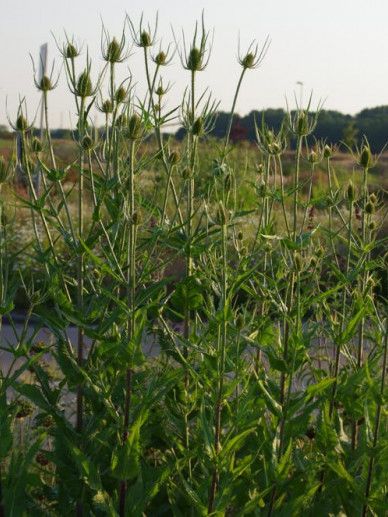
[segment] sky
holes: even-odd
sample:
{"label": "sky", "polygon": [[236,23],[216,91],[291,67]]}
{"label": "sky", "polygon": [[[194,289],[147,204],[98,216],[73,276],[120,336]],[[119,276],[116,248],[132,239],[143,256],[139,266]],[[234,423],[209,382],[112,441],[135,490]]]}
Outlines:
{"label": "sky", "polygon": [[[242,49],[246,49],[254,38],[260,44],[269,36],[271,40],[270,48],[260,68],[246,73],[236,111],[243,115],[254,109],[286,107],[286,97],[290,105],[302,92],[298,81],[303,83],[304,103],[313,91],[313,105],[324,99],[324,108],[353,114],[367,107],[388,104],[388,35],[387,30],[388,0],[206,0],[60,0],[0,0],[0,124],[7,124],[7,116],[14,120],[19,98],[26,98],[30,119],[37,113],[40,97],[34,85],[30,53],[37,60],[40,44],[49,43],[49,62],[55,61],[55,69],[60,72],[61,60],[52,33],[58,41],[64,41],[64,30],[83,46],[84,53],[77,61],[78,71],[82,70],[85,62],[86,46],[93,61],[93,72],[95,77],[103,65],[100,48],[102,19],[109,34],[121,36],[126,12],[137,23],[143,10],[145,19],[153,23],[157,10],[159,14],[158,36],[163,47],[174,41],[171,29],[172,25],[179,41],[182,28],[189,38],[204,8],[206,26],[215,33],[209,66],[199,74],[199,90],[208,87],[220,104],[220,109],[229,110],[240,70],[237,60],[238,38]],[[49,96],[50,123],[52,127],[67,127],[74,122],[74,103],[68,91],[62,69],[58,87]],[[177,53],[172,64],[163,70],[163,78],[171,83],[170,106],[178,105],[189,78],[188,72],[182,69]],[[120,65],[119,78],[124,78],[131,69],[138,96],[144,95],[144,71],[139,49],[134,49],[134,54],[124,63]]]}

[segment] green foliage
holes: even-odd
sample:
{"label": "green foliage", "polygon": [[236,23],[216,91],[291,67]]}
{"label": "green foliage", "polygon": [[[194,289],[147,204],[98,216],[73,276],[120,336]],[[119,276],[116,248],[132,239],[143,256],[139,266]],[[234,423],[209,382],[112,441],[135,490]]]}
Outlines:
{"label": "green foliage", "polygon": [[[308,104],[286,115],[277,109],[266,113],[260,129],[252,113],[247,119],[254,129],[258,149],[231,146],[235,107],[244,75],[259,65],[267,50],[268,39],[260,50],[254,43],[243,58],[231,112],[214,119],[218,104],[197,86],[197,75],[208,66],[210,38],[203,21],[195,28],[191,46],[177,44],[189,85],[180,104],[167,112],[160,68],[170,61],[169,48],[155,50],[156,30],[141,19],[138,26],[130,19],[130,35],[144,58],[147,96],[140,100],[132,90],[134,83],[116,84],[116,68],[129,57],[124,51],[126,36],[111,38],[104,28],[102,50],[108,67],[95,77],[89,57],[82,67],[78,50],[67,37],[62,52],[67,83],[74,98],[77,120],[73,136],[77,153],[61,164],[45,118],[45,135],[38,147],[25,123],[24,103],[17,114],[20,145],[17,171],[24,177],[28,193],[13,198],[25,215],[28,239],[14,241],[10,197],[0,198],[0,325],[6,325],[12,339],[1,339],[0,396],[0,513],[7,515],[180,516],[213,515],[384,515],[386,499],[387,431],[386,423],[387,305],[379,285],[386,258],[377,254],[387,243],[377,235],[383,221],[382,192],[370,195],[368,170],[376,162],[365,139],[355,159],[363,178],[344,193],[335,171],[335,150],[314,138],[324,127],[351,123],[334,112],[315,113]],[[179,147],[163,132],[180,112],[187,133]],[[93,129],[95,97],[106,99],[98,109],[106,116],[104,132]],[[21,325],[17,323],[13,309],[21,297],[26,312]],[[223,126],[229,128],[222,144],[208,134],[218,135]],[[42,172],[41,186],[37,187],[35,171]],[[74,175],[71,187],[66,180],[70,172]]]}

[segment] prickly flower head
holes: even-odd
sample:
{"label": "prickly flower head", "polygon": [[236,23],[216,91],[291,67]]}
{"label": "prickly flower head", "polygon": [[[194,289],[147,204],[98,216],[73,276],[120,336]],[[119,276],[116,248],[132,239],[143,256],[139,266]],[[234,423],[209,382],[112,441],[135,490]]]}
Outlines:
{"label": "prickly flower head", "polygon": [[79,51],[73,43],[69,42],[66,46],[64,50],[64,54],[65,58],[70,59],[75,59],[80,53]]}
{"label": "prickly flower head", "polygon": [[366,169],[370,167],[372,163],[372,158],[371,151],[369,145],[363,145],[363,146],[359,154],[359,163],[362,167]]}
{"label": "prickly flower head", "polygon": [[39,89],[44,92],[46,92],[52,90],[54,87],[51,80],[48,76],[44,75],[40,81],[39,84]]}
{"label": "prickly flower head", "polygon": [[28,123],[25,117],[21,114],[17,117],[16,124],[16,128],[17,130],[22,132],[27,130],[28,128]]}
{"label": "prickly flower head", "polygon": [[142,137],[143,133],[143,126],[141,118],[135,113],[130,116],[130,117],[127,124],[127,135],[130,140],[136,140]]}
{"label": "prickly flower head", "polygon": [[78,79],[76,87],[76,93],[79,97],[84,98],[91,96],[93,93],[93,88],[91,80],[89,71],[85,69],[85,71],[81,73]]}
{"label": "prickly flower head", "polygon": [[108,43],[106,50],[104,54],[104,58],[107,62],[111,63],[115,63],[119,62],[122,58],[122,47],[115,37]]}

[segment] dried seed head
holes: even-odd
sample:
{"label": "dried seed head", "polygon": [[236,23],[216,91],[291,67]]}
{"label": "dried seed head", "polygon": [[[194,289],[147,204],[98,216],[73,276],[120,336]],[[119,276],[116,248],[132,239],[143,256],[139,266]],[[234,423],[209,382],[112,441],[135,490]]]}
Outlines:
{"label": "dried seed head", "polygon": [[142,137],[143,133],[143,126],[141,118],[136,114],[135,113],[130,116],[130,117],[128,121],[127,128],[127,135],[130,140],[136,140]]}
{"label": "dried seed head", "polygon": [[354,184],[350,181],[347,188],[347,198],[351,203],[354,201],[355,197],[355,189]]}
{"label": "dried seed head", "polygon": [[375,211],[375,205],[373,203],[369,202],[365,204],[365,212],[370,215],[374,213]]}
{"label": "dried seed head", "polygon": [[67,59],[75,59],[79,54],[79,52],[75,45],[71,43],[68,43],[65,49],[65,50],[64,54]]}
{"label": "dried seed head", "polygon": [[171,151],[168,158],[169,160],[170,165],[175,165],[179,162],[180,158],[180,156],[178,152],[176,151]]}
{"label": "dried seed head", "polygon": [[193,125],[192,127],[192,131],[193,135],[199,136],[203,134],[204,130],[204,122],[202,117],[200,117],[195,120]]}
{"label": "dried seed head", "polygon": [[16,124],[16,128],[17,130],[22,132],[27,130],[28,128],[28,123],[25,117],[21,114],[17,117]]}
{"label": "dried seed head", "polygon": [[124,103],[127,97],[127,90],[122,86],[118,88],[115,93],[115,101],[119,104]]}
{"label": "dried seed head", "polygon": [[369,230],[373,232],[374,230],[375,232],[377,225],[376,227],[376,223],[375,221],[371,221],[368,226]]}
{"label": "dried seed head", "polygon": [[42,143],[39,138],[35,137],[32,140],[31,145],[32,151],[35,153],[39,153],[42,151],[43,147]]}
{"label": "dried seed head", "polygon": [[369,145],[364,145],[359,155],[359,164],[365,169],[369,168],[371,164],[372,158],[371,151]]}
{"label": "dried seed head", "polygon": [[77,82],[76,93],[79,97],[84,98],[88,97],[92,95],[93,89],[89,71],[85,70],[85,71],[81,73],[79,77]]}
{"label": "dried seed head", "polygon": [[52,90],[54,87],[52,83],[50,78],[48,76],[44,75],[40,81],[39,84],[39,89],[44,92],[46,92]]}
{"label": "dried seed head", "polygon": [[140,39],[139,42],[141,47],[148,47],[152,46],[152,39],[150,33],[146,31],[142,31],[140,35]]}

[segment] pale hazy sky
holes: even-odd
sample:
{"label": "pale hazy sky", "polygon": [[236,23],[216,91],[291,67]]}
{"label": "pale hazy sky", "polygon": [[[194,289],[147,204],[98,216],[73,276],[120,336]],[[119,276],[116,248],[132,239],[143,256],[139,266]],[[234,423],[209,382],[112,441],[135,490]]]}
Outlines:
{"label": "pale hazy sky", "polygon": [[[159,35],[165,43],[173,40],[170,24],[191,34],[196,19],[200,17],[203,7],[207,26],[215,29],[213,50],[209,66],[201,75],[200,86],[209,86],[221,103],[221,108],[226,110],[230,106],[239,69],[236,61],[238,34],[240,30],[242,48],[246,47],[252,38],[262,42],[268,33],[272,41],[268,54],[260,69],[247,73],[238,105],[238,112],[245,114],[253,109],[285,106],[285,96],[292,100],[294,90],[298,91],[297,81],[303,81],[305,96],[313,89],[315,99],[325,98],[325,108],[354,113],[366,107],[388,104],[388,0],[199,0],[49,0],[0,0],[0,124],[5,123],[5,106],[7,97],[9,115],[15,114],[19,95],[26,97],[32,115],[39,101],[32,79],[32,68],[29,53],[37,57],[40,44],[49,42],[49,59],[55,58],[58,66],[61,60],[50,31],[63,41],[63,30],[88,45],[96,73],[103,65],[100,55],[101,17],[112,35],[120,34],[126,12],[137,21],[143,9],[146,19],[154,20],[155,12],[159,10]],[[74,110],[69,94],[65,93],[63,76],[58,88],[50,97],[51,124],[68,126],[70,117]],[[171,92],[172,102],[178,102],[188,76],[180,67],[177,55],[173,64],[162,72],[165,79],[175,83]],[[143,91],[143,69],[140,57],[135,55],[122,67],[122,74],[129,66],[138,84],[138,94]],[[84,57],[78,62],[81,70]]]}

